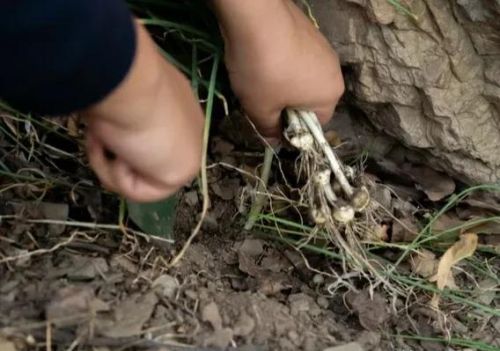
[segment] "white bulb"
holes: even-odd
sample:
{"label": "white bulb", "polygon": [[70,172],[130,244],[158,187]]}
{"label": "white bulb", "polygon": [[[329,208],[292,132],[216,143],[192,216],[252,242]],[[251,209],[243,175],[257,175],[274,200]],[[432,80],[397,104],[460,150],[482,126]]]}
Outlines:
{"label": "white bulb", "polygon": [[355,213],[354,209],[350,206],[343,206],[338,208],[333,211],[333,216],[335,220],[341,223],[346,224],[350,222],[354,219]]}

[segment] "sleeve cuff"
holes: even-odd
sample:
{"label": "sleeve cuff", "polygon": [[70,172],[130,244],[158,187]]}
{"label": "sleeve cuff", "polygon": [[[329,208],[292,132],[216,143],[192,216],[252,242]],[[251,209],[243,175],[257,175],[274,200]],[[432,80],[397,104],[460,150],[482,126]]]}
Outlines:
{"label": "sleeve cuff", "polygon": [[0,26],[0,38],[7,43],[8,51],[0,54],[0,97],[21,111],[50,115],[65,114],[85,108],[101,100],[120,84],[127,74],[134,58],[136,46],[136,35],[132,17],[124,2],[120,0],[58,0],[44,1],[35,0],[31,1],[16,1],[14,5],[7,5],[10,15]]}

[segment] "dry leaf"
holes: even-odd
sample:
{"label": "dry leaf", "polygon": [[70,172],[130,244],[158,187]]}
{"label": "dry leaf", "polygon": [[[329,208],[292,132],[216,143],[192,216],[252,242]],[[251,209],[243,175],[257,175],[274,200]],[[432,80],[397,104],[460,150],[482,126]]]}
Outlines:
{"label": "dry leaf", "polygon": [[454,214],[450,214],[446,213],[448,214],[443,214],[435,219],[432,224],[432,228],[431,226],[432,231],[438,233],[444,231],[450,230],[452,228],[458,227],[464,225],[465,225],[466,221],[463,221],[458,218],[459,217]]}
{"label": "dry leaf", "polygon": [[231,153],[235,148],[234,144],[219,137],[214,137],[212,143],[212,147],[211,151],[216,154],[218,154],[222,156],[225,156]]}
{"label": "dry leaf", "polygon": [[158,300],[156,294],[152,291],[145,293],[139,293],[130,295],[120,302],[114,307],[112,315],[106,315],[98,316],[95,321],[96,325],[96,330],[101,335],[112,338],[117,338],[135,336],[140,335],[144,325],[150,318]]}
{"label": "dry leaf", "polygon": [[[448,249],[441,258],[438,265],[437,273],[429,279],[432,282],[436,282],[438,289],[442,290],[447,286],[452,267],[457,263],[463,259],[472,256],[477,248],[478,240],[477,234],[473,233],[466,233],[461,236],[459,240]],[[431,303],[436,309],[439,302],[439,296],[435,294]]]}
{"label": "dry leaf", "polygon": [[450,177],[443,173],[438,172],[428,167],[420,166],[413,166],[409,164],[403,165],[403,170],[412,180],[418,184],[421,189],[431,201],[438,201],[453,193],[456,186],[454,180]]}

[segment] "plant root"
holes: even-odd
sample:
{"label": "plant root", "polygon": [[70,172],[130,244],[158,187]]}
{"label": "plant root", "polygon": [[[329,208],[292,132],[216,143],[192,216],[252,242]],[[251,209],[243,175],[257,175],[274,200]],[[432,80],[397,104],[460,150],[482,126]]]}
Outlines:
{"label": "plant root", "polygon": [[380,283],[393,292],[397,291],[397,287],[393,287],[383,273],[383,268],[380,264],[369,257],[363,243],[383,240],[384,227],[379,224],[381,216],[377,202],[371,200],[369,183],[357,169],[343,164],[325,138],[320,124],[314,112],[289,109],[287,113],[287,127],[284,132],[285,137],[300,153],[296,163],[296,172],[299,179],[305,179],[305,184],[300,190],[302,202],[308,204],[310,217],[316,225],[304,243],[307,243],[320,232],[341,252],[345,272],[354,271],[366,278],[375,286]]}

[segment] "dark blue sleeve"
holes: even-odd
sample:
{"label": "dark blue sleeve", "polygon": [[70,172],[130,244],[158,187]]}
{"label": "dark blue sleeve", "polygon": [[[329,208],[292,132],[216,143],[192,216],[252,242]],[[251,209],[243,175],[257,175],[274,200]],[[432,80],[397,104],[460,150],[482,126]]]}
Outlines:
{"label": "dark blue sleeve", "polygon": [[25,112],[34,112],[42,114],[64,114],[79,110],[101,100],[121,82],[130,68],[135,52],[135,31],[131,14],[122,0],[0,0],[0,99]]}

